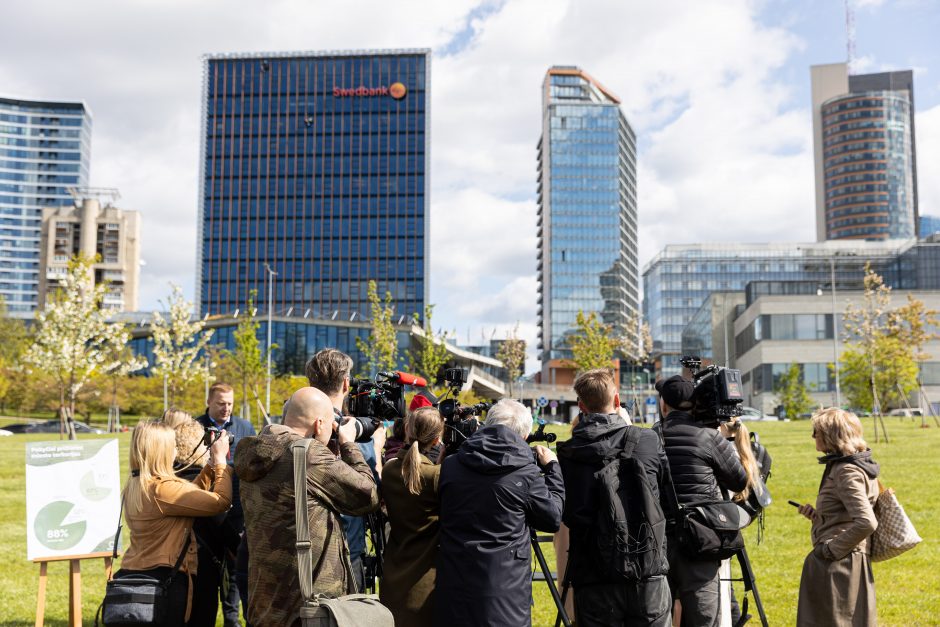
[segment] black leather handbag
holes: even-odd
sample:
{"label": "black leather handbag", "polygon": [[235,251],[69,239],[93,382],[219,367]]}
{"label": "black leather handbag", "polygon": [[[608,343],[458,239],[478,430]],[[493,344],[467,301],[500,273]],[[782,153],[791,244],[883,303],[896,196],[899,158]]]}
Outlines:
{"label": "black leather handbag", "polygon": [[[170,602],[169,589],[172,582],[179,570],[191,543],[191,535],[187,532],[183,548],[169,576],[163,579],[140,573],[128,574],[107,580],[105,596],[96,613],[95,627],[99,626],[99,617],[105,627],[135,627],[145,625],[158,625],[163,623]],[[122,525],[120,520],[115,538],[112,560],[117,560],[117,551]],[[123,511],[123,498],[120,510]]]}

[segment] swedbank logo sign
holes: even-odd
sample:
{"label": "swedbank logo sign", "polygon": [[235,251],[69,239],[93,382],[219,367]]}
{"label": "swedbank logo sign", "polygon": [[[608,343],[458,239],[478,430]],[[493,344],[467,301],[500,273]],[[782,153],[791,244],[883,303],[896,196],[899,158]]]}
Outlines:
{"label": "swedbank logo sign", "polygon": [[370,97],[389,96],[397,100],[403,99],[407,93],[407,89],[403,83],[399,82],[394,82],[390,86],[372,87],[361,86],[354,88],[333,87],[333,97]]}

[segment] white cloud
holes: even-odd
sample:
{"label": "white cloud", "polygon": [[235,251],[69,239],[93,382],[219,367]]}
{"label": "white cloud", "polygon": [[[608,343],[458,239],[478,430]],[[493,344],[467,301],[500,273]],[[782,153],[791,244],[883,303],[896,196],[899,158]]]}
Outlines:
{"label": "white cloud", "polygon": [[[92,183],[120,188],[125,206],[143,212],[142,307],[153,307],[171,279],[193,294],[202,56],[205,52],[403,47],[432,47],[431,293],[436,325],[457,329],[461,338],[503,334],[517,322],[532,347],[536,344],[535,233],[536,146],[541,129],[541,84],[549,65],[580,65],[622,98],[624,111],[640,139],[639,176],[641,265],[667,243],[687,241],[809,240],[813,238],[813,178],[808,103],[792,104],[792,87],[778,78],[781,68],[805,45],[792,32],[765,24],[758,12],[764,3],[747,1],[539,0],[416,2],[313,2],[297,0],[116,3],[90,0],[78,3],[20,2],[4,7],[4,36],[0,41],[0,82],[3,92],[38,98],[84,98],[94,110]],[[927,137],[940,137],[940,108],[920,113],[917,123],[922,208],[940,203],[940,190],[925,173],[940,157]]]}

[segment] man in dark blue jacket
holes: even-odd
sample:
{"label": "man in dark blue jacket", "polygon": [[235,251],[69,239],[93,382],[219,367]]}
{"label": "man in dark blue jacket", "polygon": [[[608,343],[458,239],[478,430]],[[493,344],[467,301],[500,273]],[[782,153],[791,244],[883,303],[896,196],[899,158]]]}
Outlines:
{"label": "man in dark blue jacket", "polygon": [[[668,565],[665,538],[665,519],[660,505],[667,461],[658,436],[648,429],[628,425],[620,413],[618,387],[613,374],[608,368],[582,372],[573,383],[581,413],[570,440],[558,444],[558,453],[565,481],[566,497],[563,519],[570,531],[567,580],[573,585],[576,618],[579,627],[633,626],[668,627],[672,624],[671,596],[667,579]],[[632,454],[640,481],[649,486],[654,511],[644,511],[647,505],[639,494],[626,495],[630,509],[628,519],[661,520],[658,530],[659,540],[647,547],[642,572],[628,579],[612,571],[597,541],[600,533],[597,522],[600,490],[598,472],[624,451],[631,436],[633,441]],[[629,537],[620,537],[627,546]]]}
{"label": "man in dark blue jacket", "polygon": [[531,430],[532,420],[529,410],[516,401],[504,399],[490,409],[484,426],[468,439],[456,453],[443,460],[439,484],[440,506],[440,537],[434,603],[434,624],[449,627],[491,625],[506,627],[531,625],[531,561],[530,528],[553,533],[559,529],[564,503],[564,485],[555,455],[545,447],[530,448],[525,440]]}
{"label": "man in dark blue jacket", "polygon": [[[241,438],[256,435],[256,431],[249,421],[233,415],[234,393],[232,386],[224,383],[215,383],[209,389],[206,412],[195,419],[206,428],[215,428],[233,436],[234,440],[229,449],[228,464],[233,466],[235,449]],[[227,555],[225,561],[228,577],[223,577],[220,592],[225,627],[236,627],[240,625],[239,612],[240,597],[238,588],[235,584],[235,576],[236,566],[234,556]],[[224,522],[241,534],[244,529],[244,516],[239,495],[239,482],[237,476],[233,475],[233,491],[232,506]]]}

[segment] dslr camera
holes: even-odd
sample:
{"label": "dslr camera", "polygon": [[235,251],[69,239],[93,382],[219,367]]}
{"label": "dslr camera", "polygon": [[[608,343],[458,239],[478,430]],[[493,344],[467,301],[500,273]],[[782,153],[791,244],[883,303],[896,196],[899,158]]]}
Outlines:
{"label": "dslr camera", "polygon": [[204,429],[204,433],[202,442],[207,448],[211,447],[213,443],[222,437],[227,436],[229,441],[229,445],[231,448],[234,444],[235,436],[232,434],[220,428],[212,426],[206,426]]}

